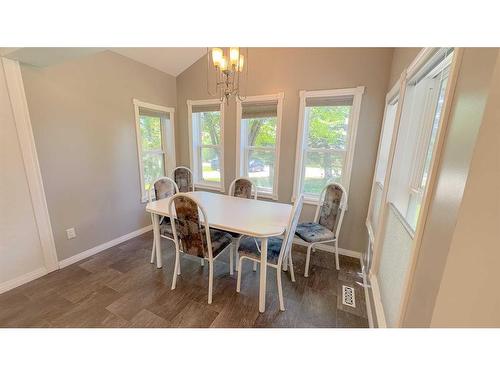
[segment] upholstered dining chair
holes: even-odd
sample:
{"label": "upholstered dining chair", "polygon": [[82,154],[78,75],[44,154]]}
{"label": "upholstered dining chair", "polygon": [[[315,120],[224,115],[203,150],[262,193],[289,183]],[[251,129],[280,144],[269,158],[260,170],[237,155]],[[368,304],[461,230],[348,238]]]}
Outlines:
{"label": "upholstered dining chair", "polygon": [[314,221],[297,224],[296,235],[302,239],[307,245],[307,252],[304,276],[308,278],[311,252],[317,244],[334,244],[335,248],[334,252],[335,256],[336,269],[339,270],[338,241],[340,231],[347,203],[347,194],[343,186],[337,183],[330,183],[323,188],[318,201]]}
{"label": "upholstered dining chair", "polygon": [[[149,202],[156,200],[167,198],[176,194],[179,192],[176,183],[171,179],[167,177],[161,177],[153,182],[149,191]],[[162,217],[160,220],[160,236],[174,242],[173,233],[171,225],[170,218],[166,217]],[[155,241],[153,241],[152,253],[150,262],[154,263],[156,252],[155,245]]]}
{"label": "upholstered dining chair", "polygon": [[176,183],[178,187],[179,191],[184,193],[187,192],[194,191],[194,186],[192,172],[189,168],[181,166],[175,168],[172,173],[172,178]]}
{"label": "upholstered dining chair", "polygon": [[[253,194],[253,199],[258,199],[257,187],[250,179],[243,177],[239,177],[232,181],[230,185],[228,195],[242,198],[251,199]],[[233,238],[233,243],[234,249],[237,249],[239,245],[239,241],[242,235],[238,233],[229,232]],[[235,251],[235,255],[236,259],[235,263],[236,271],[238,271],[239,258],[238,251]],[[255,261],[253,268],[256,272],[257,264]],[[230,262],[232,265],[232,258]]]}
{"label": "upholstered dining chair", "polygon": [[227,233],[219,230],[210,229],[207,215],[204,209],[196,199],[184,193],[179,193],[172,198],[169,203],[169,211],[175,219],[172,220],[173,235],[176,249],[175,263],[171,290],[176,288],[177,275],[181,273],[180,260],[181,254],[185,254],[207,260],[209,265],[208,305],[212,303],[213,280],[213,266],[214,260],[218,258],[226,248],[229,248],[232,256],[231,236]]}
{"label": "upholstered dining chair", "polygon": [[257,199],[257,188],[255,184],[249,179],[245,177],[239,177],[232,181],[230,185],[228,195],[243,198],[252,199],[253,194],[253,199]]}
{"label": "upholstered dining chair", "polygon": [[[281,276],[282,270],[289,269],[292,282],[295,282],[291,249],[293,244],[293,239],[302,208],[303,202],[303,197],[301,194],[295,202],[290,215],[288,225],[283,239],[279,237],[272,237],[268,239],[267,256],[267,265],[272,268],[275,268],[277,273],[277,285],[280,310],[285,311],[283,296]],[[243,259],[249,259],[260,264],[261,252],[260,247],[261,241],[253,237],[244,236],[241,240],[238,247],[239,261],[237,283],[237,291],[239,294],[241,287],[241,280],[242,274],[241,270]],[[259,272],[267,272],[261,268],[263,267],[259,267]],[[285,268],[285,265],[290,266]]]}

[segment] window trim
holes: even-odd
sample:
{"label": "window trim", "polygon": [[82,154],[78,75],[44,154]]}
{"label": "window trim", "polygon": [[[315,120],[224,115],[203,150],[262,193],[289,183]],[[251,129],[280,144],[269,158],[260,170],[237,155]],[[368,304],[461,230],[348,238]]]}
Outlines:
{"label": "window trim", "polygon": [[442,83],[445,80],[449,79],[451,60],[453,54],[451,54],[437,66],[432,71],[426,75],[426,78],[435,79],[440,76],[438,83],[433,89],[432,93],[426,97],[425,107],[432,105],[432,107],[428,110],[423,110],[426,117],[421,122],[423,125],[419,132],[416,151],[411,164],[411,174],[409,184],[410,194],[413,192],[422,195],[424,189],[421,185],[425,167],[425,160],[429,147],[434,121],[435,113],[438,106],[438,100]]}
{"label": "window trim", "polygon": [[139,108],[143,108],[158,112],[169,114],[169,121],[162,125],[162,150],[158,153],[162,153],[164,158],[165,175],[170,175],[176,165],[175,153],[175,107],[168,107],[150,103],[144,102],[134,98],[132,101],[134,106],[135,124],[137,151],[139,170],[139,178],[141,194],[141,203],[146,203],[148,200],[148,193],[144,187],[144,168],[142,158],[143,151],[142,148],[142,139],[140,129],[140,119]]}
{"label": "window trim", "polygon": [[[350,121],[348,129],[348,139],[347,141],[348,147],[345,153],[346,156],[344,162],[345,174],[342,179],[342,184],[349,195],[349,188],[358,126],[359,120],[362,96],[365,90],[365,86],[359,86],[354,88],[323,90],[315,90],[311,91],[301,90],[299,94],[300,102],[299,107],[297,140],[294,179],[292,202],[296,199],[303,186],[303,172],[304,152],[305,150],[304,145],[306,140],[305,133],[305,120],[306,98],[334,97],[339,96],[353,96],[352,110],[350,116]],[[311,195],[304,195],[304,203],[311,204],[317,204],[319,197],[315,197]]]}
{"label": "window trim", "polygon": [[[403,77],[406,73],[404,71],[398,80],[386,95],[384,113],[382,121],[377,149],[376,162],[374,168],[369,205],[365,224],[368,230],[370,244],[374,247],[377,231],[373,228],[371,219],[373,214],[374,198],[374,192],[378,184],[381,188],[382,192],[381,201],[381,206],[379,209],[379,214],[377,220],[377,228],[379,228],[381,221],[382,203],[384,200],[384,194],[388,194],[385,188],[387,183],[388,168],[391,168],[392,162],[391,152],[395,147],[396,138],[394,134],[397,133],[397,129],[399,126],[399,118],[401,114],[404,97],[405,87],[402,86],[405,81]],[[381,162],[380,158],[383,136],[385,132],[385,127],[390,125],[386,123],[386,119],[390,105],[393,105],[397,103],[395,116],[392,133],[390,134],[391,140],[390,138],[388,157],[386,169],[382,184],[378,181],[376,176],[379,164]]]}
{"label": "window trim", "polygon": [[[258,196],[274,200],[278,200],[279,182],[279,169],[281,134],[282,119],[284,92],[280,92],[276,94],[257,95],[253,96],[247,96],[243,102],[248,103],[277,102],[276,140],[276,143],[274,148],[275,158],[273,186],[272,193],[257,188]],[[242,129],[241,123],[242,119],[242,101],[237,98],[236,101],[236,177],[249,177],[244,172],[246,168],[245,164],[245,151],[246,145],[243,144],[241,135]],[[272,147],[251,147],[255,150],[261,149],[264,150],[270,150]]]}
{"label": "window trim", "polygon": [[[224,174],[224,119],[225,115],[224,113],[225,107],[224,102],[222,102],[218,99],[206,99],[204,100],[187,100],[188,114],[189,151],[190,163],[190,167],[193,173],[193,182],[195,187],[208,190],[219,191],[223,193],[225,192]],[[220,117],[221,141],[219,145],[214,147],[219,149],[220,161],[220,174],[221,178],[220,183],[209,183],[199,180],[199,171],[195,167],[194,159],[195,157],[194,152],[195,148],[197,149],[199,145],[197,144],[193,134],[192,111],[193,106],[203,106],[206,105],[219,105]],[[202,147],[211,147],[206,145]]]}

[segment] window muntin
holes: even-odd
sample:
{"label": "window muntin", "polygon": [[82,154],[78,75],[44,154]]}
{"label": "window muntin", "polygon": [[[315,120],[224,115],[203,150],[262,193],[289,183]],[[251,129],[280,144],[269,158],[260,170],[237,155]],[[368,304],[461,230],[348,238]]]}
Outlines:
{"label": "window muntin", "polygon": [[249,97],[243,102],[238,102],[239,129],[238,164],[237,175],[246,176],[255,183],[260,196],[266,196],[277,200],[277,173],[279,158],[279,137],[281,117],[281,103],[283,96],[281,93],[276,95],[270,95]]}
{"label": "window muntin", "polygon": [[223,190],[223,122],[222,105],[219,101],[206,103],[205,101],[188,101],[189,111],[191,118],[191,147],[192,167],[195,185],[204,188],[214,188],[218,190]]}
{"label": "window muntin", "polygon": [[294,189],[294,198],[300,193],[304,193],[306,200],[313,201],[317,200],[321,191],[326,184],[332,182],[339,182],[348,190],[350,177],[350,172],[354,150],[355,138],[361,100],[364,88],[360,87],[348,89],[313,91],[301,91],[301,102],[299,118],[299,132],[296,162],[296,173]]}

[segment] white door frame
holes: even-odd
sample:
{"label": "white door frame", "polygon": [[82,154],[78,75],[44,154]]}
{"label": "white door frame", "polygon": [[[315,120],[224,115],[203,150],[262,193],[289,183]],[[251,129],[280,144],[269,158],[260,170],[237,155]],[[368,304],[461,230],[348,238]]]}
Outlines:
{"label": "white door frame", "polygon": [[44,262],[47,273],[59,269],[59,265],[47,203],[43,185],[42,177],[38,160],[26,97],[19,62],[10,59],[2,58],[3,66],[15,124],[20,146],[33,208],[42,250],[43,254]]}

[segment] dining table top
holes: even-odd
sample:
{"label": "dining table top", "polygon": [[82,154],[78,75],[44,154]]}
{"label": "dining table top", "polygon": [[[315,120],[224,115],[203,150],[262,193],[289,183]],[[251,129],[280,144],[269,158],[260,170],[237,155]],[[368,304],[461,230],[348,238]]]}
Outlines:
{"label": "dining table top", "polygon": [[[293,207],[289,204],[259,200],[242,198],[204,191],[189,192],[185,194],[193,198],[202,206],[206,214],[209,225],[213,228],[234,232],[255,237],[264,238],[281,235],[285,232],[289,219]],[[170,216],[169,208],[169,204],[171,197],[147,203],[146,211],[155,214],[165,216]]]}

